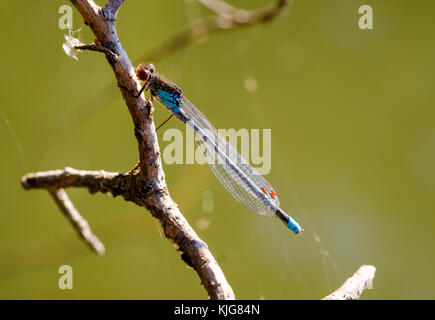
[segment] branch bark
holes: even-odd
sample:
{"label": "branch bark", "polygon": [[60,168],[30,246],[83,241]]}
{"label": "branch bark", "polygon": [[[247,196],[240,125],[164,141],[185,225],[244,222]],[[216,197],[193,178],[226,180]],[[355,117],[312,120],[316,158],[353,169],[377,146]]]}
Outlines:
{"label": "branch bark", "polygon": [[367,288],[371,289],[376,270],[375,266],[367,265],[363,265],[354,273],[352,277],[348,278],[341,287],[331,294],[321,300],[355,300],[359,299],[363,291]]}

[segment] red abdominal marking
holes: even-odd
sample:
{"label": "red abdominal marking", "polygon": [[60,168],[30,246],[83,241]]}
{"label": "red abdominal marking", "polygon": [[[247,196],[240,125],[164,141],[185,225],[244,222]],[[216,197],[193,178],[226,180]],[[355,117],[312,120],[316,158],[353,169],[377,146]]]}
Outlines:
{"label": "red abdominal marking", "polygon": [[[276,196],[277,198],[277,196],[274,190],[271,190],[270,194],[267,193],[264,188],[261,188],[261,190],[265,195],[269,195],[273,198],[271,199],[275,199]],[[270,186],[269,183],[268,185]]]}

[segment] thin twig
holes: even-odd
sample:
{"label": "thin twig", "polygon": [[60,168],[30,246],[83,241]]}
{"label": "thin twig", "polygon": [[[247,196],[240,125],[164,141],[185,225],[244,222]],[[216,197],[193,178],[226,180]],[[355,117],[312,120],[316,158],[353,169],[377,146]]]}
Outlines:
{"label": "thin twig", "polygon": [[108,49],[104,47],[94,44],[87,44],[89,45],[85,45],[75,46],[75,49],[82,50],[87,50],[101,52],[106,54],[106,56],[111,64],[112,64],[116,63],[119,59],[119,56]]}
{"label": "thin twig", "polygon": [[51,195],[60,209],[71,223],[74,228],[90,247],[94,251],[99,255],[103,255],[105,251],[105,247],[98,237],[94,235],[87,221],[82,217],[73,204],[64,190],[65,189],[59,189],[55,190],[51,190],[49,191]]}
{"label": "thin twig", "polygon": [[354,273],[352,277],[348,278],[341,287],[331,294],[321,300],[355,300],[359,299],[363,291],[367,288],[371,289],[376,270],[375,266],[367,265],[362,265],[358,271]]}
{"label": "thin twig", "polygon": [[200,1],[209,8],[219,14],[200,19],[194,22],[184,30],[176,34],[147,52],[141,59],[141,61],[150,61],[155,62],[162,59],[166,55],[175,51],[203,37],[215,32],[231,30],[256,24],[269,22],[284,12],[288,5],[294,2],[290,0],[278,0],[275,4],[262,8],[250,11],[233,7],[222,1],[218,2],[207,0]]}

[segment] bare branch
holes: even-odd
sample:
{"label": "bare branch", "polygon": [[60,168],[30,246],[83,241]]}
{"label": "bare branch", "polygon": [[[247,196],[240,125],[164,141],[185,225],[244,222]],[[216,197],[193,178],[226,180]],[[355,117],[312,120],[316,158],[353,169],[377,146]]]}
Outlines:
{"label": "bare branch", "polygon": [[201,0],[202,3],[219,15],[207,17],[194,22],[184,30],[176,34],[152,49],[140,60],[145,61],[151,61],[155,62],[162,59],[166,55],[183,47],[211,33],[222,31],[231,30],[256,24],[269,22],[282,13],[288,5],[294,2],[290,0],[279,0],[273,5],[263,8],[251,11],[236,8],[223,1],[209,0]]}
{"label": "bare branch", "polygon": [[98,192],[106,193],[110,192],[114,196],[121,195],[126,200],[148,208],[151,212],[161,223],[166,237],[176,244],[182,254],[183,261],[196,270],[212,299],[234,299],[234,294],[219,266],[206,245],[197,235],[179,211],[175,203],[171,200],[167,190],[152,189],[153,181],[144,179],[139,167],[138,165],[128,172],[124,173],[107,172],[102,170],[98,171],[77,170],[72,168],[27,174],[22,179],[22,184],[25,189],[43,188],[50,191],[70,187],[85,187],[92,194]]}
{"label": "bare branch", "polygon": [[[160,222],[166,237],[176,245],[181,254],[182,260],[195,269],[199,276],[211,299],[234,299],[234,294],[223,273],[207,246],[198,236],[188,223],[179,210],[176,203],[170,197],[161,163],[160,153],[152,115],[153,109],[151,102],[147,101],[142,97],[136,99],[134,95],[140,90],[140,84],[136,78],[135,71],[127,54],[118,39],[115,27],[116,14],[123,1],[119,0],[108,1],[107,5],[102,9],[91,0],[71,0],[95,35],[100,48],[92,46],[87,48],[97,49],[106,53],[106,57],[111,65],[134,124],[134,132],[137,139],[140,159],[138,165],[128,172],[124,173],[113,173],[102,171],[84,171],[67,168],[60,170],[28,174],[22,178],[22,184],[26,189],[43,188],[49,190],[62,210],[69,216],[74,216],[73,225],[84,233],[89,235],[86,227],[66,195],[62,189],[68,187],[86,187],[90,193],[99,192],[111,192],[114,196],[121,195],[127,200],[135,203],[148,209]],[[110,57],[112,53],[118,57],[114,62]]]}
{"label": "bare branch", "polygon": [[359,299],[363,291],[367,288],[371,288],[373,280],[375,275],[376,269],[374,266],[368,265],[364,265],[359,268],[359,270],[353,274],[353,276],[346,280],[344,284],[341,287],[331,294],[321,300],[355,300]]}
{"label": "bare branch", "polygon": [[51,195],[60,209],[71,223],[78,233],[85,241],[90,247],[94,251],[99,255],[103,255],[105,251],[105,247],[103,243],[94,235],[88,223],[80,214],[74,206],[70,200],[64,189],[60,189],[56,190],[50,190]]}

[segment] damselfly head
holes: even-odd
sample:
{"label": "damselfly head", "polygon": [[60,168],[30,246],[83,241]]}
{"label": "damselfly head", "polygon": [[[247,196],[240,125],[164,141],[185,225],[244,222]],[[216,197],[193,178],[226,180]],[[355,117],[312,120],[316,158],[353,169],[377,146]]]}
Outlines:
{"label": "damselfly head", "polygon": [[137,78],[142,81],[146,81],[149,79],[150,75],[154,73],[155,72],[155,68],[153,64],[148,64],[144,65],[139,65],[136,72]]}

